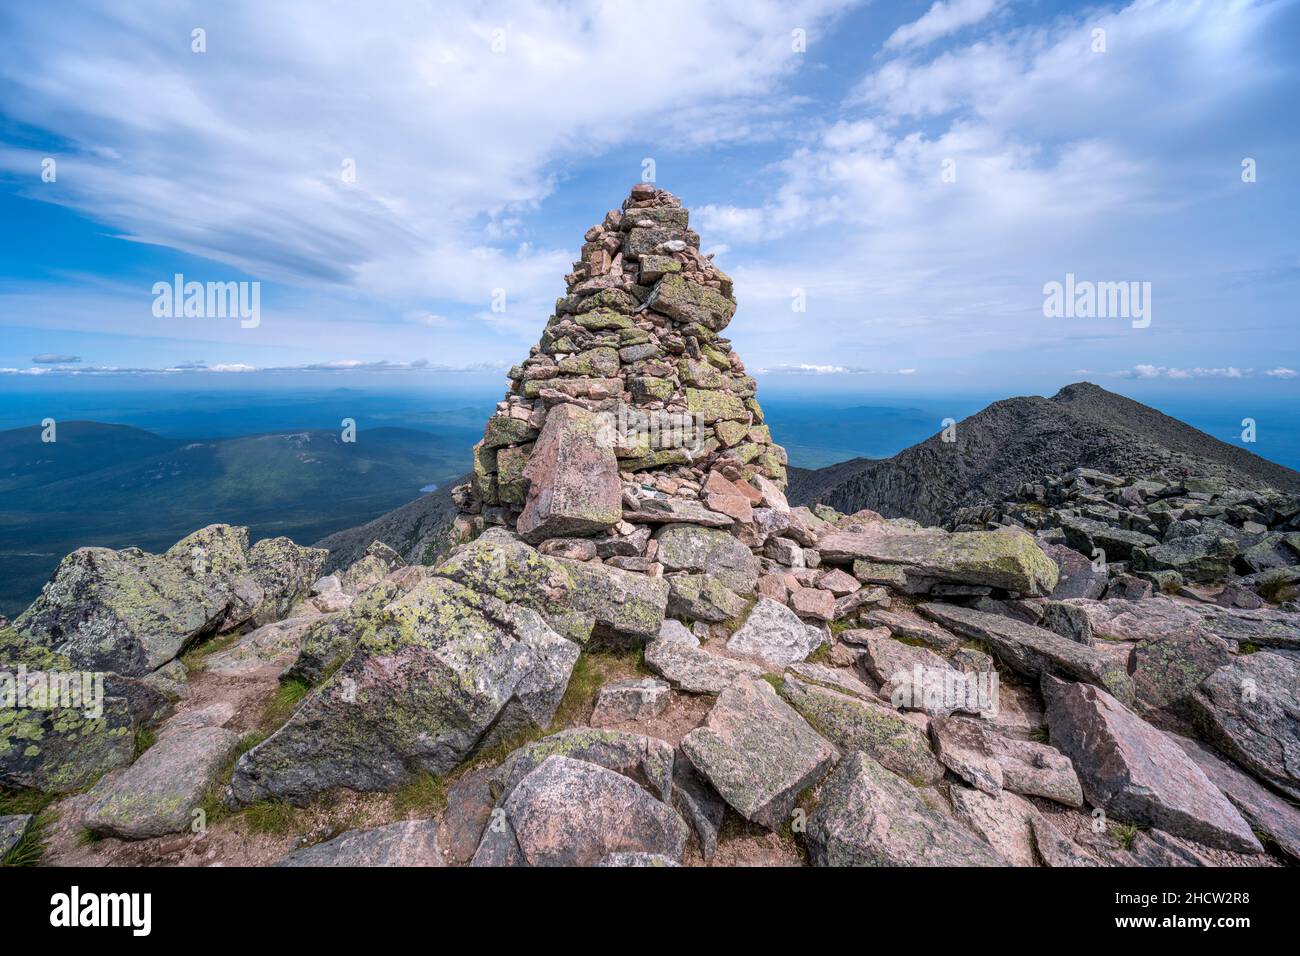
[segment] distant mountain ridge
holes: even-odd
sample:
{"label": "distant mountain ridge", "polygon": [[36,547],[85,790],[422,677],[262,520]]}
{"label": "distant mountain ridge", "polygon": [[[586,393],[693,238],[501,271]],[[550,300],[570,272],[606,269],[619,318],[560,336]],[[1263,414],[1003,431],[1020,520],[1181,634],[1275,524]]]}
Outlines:
{"label": "distant mountain ridge", "polygon": [[1242,488],[1272,487],[1285,491],[1300,491],[1300,473],[1217,439],[1159,411],[1086,382],[1066,386],[1049,399],[1031,395],[996,402],[956,424],[956,442],[945,443],[940,433],[885,460],[856,459],[816,470],[790,468],[789,498],[793,504],[823,503],[847,513],[868,507],[889,517],[910,517],[928,524],[937,524],[957,508],[1002,500],[1020,484],[1083,466],[1117,474],[1178,477],[1191,475],[1220,477]]}

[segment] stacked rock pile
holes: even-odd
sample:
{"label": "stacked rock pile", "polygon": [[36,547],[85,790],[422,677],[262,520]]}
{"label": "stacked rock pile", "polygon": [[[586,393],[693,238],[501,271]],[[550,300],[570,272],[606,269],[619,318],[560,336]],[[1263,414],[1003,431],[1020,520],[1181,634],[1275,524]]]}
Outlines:
{"label": "stacked rock pile", "polygon": [[507,525],[548,554],[606,561],[618,567],[657,575],[663,570],[650,536],[651,527],[678,523],[731,531],[754,547],[765,535],[754,531],[755,509],[772,508],[786,482],[786,452],[773,442],[755,394],[757,385],[723,333],[737,309],[730,279],[700,249],[699,235],[689,228],[689,214],[676,197],[649,184],[637,184],[626,201],[586,232],[580,260],[566,278],[567,290],[528,358],[510,370],[510,387],[475,449],[473,482],[456,490],[461,536],[468,538],[490,525]]}

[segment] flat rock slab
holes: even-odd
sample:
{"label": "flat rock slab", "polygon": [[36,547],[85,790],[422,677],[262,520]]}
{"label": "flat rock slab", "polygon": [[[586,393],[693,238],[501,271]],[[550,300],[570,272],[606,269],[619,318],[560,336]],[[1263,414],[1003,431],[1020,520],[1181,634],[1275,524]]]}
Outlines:
{"label": "flat rock slab", "polygon": [[679,640],[666,640],[660,639],[647,644],[644,652],[647,665],[678,689],[691,693],[718,694],[739,681],[762,676],[762,668],[754,663],[726,658]]}
{"label": "flat rock slab", "polygon": [[1300,660],[1289,654],[1269,651],[1239,656],[1205,680],[1190,699],[1198,724],[1206,736],[1238,764],[1293,798],[1300,800]]}
{"label": "flat rock slab", "polygon": [[306,630],[322,617],[301,616],[267,624],[242,636],[233,646],[205,657],[203,662],[205,670],[229,676],[245,676],[269,666],[286,665],[296,658],[302,647]]}
{"label": "flat rock slab", "polygon": [[294,851],[283,858],[276,866],[283,867],[440,867],[445,865],[437,843],[438,823],[432,820],[407,820],[368,830],[349,831],[321,844]]}
{"label": "flat rock slab", "polygon": [[671,694],[671,688],[667,682],[653,678],[639,678],[614,682],[604,685],[598,693],[590,723],[599,726],[615,722],[647,720],[660,714],[667,707]]}
{"label": "flat rock slab", "polygon": [[776,830],[788,822],[800,792],[820,781],[838,757],[834,747],[819,734],[764,681],[742,681],[720,694],[704,725],[688,733],[680,745],[697,770],[712,783],[719,794],[746,819]]}
{"label": "flat rock slab", "polygon": [[593,764],[620,774],[643,786],[658,799],[666,801],[670,798],[673,777],[674,751],[671,745],[660,739],[616,730],[575,727],[527,744],[511,753],[491,774],[492,783],[500,793],[498,803],[508,797],[520,781],[550,757],[556,755]]}
{"label": "flat rock slab", "polygon": [[1017,793],[1044,797],[1066,805],[1077,807],[1083,805],[1083,793],[1071,760],[1054,747],[1042,743],[1005,737],[995,732],[982,721],[960,717],[940,717],[931,720],[930,731],[940,761],[969,784],[995,797],[1005,788]]}
{"label": "flat rock slab", "polygon": [[863,648],[859,659],[869,675],[881,684],[880,695],[897,708],[922,711],[932,715],[946,715],[956,711],[975,713],[996,708],[997,700],[992,681],[986,684],[991,693],[981,695],[978,675],[961,672],[932,650],[900,642],[877,628],[869,631],[845,632],[855,634],[854,644]]}
{"label": "flat rock slab", "polygon": [[1056,587],[1059,577],[1057,565],[1042,550],[1032,537],[1017,529],[947,533],[936,529],[905,531],[881,522],[861,532],[835,531],[818,538],[817,547],[824,560],[839,562],[859,560],[873,563],[901,565],[911,574],[951,583],[997,587],[1031,596],[1046,596]]}
{"label": "flat rock slab", "polygon": [[731,590],[744,594],[755,590],[760,570],[759,561],[748,548],[729,532],[685,524],[663,526],[653,535],[657,543],[656,560],[670,571],[707,572]]}
{"label": "flat rock slab", "polygon": [[239,740],[237,733],[220,728],[209,727],[174,731],[163,736],[126,770],[96,786],[91,794],[94,799],[82,822],[94,833],[128,839],[143,839],[188,830],[193,822],[191,815],[200,804],[219,771],[234,752]]}
{"label": "flat rock slab", "polygon": [[1060,577],[1050,596],[1057,600],[1072,598],[1099,598],[1105,593],[1109,578],[1105,570],[1098,570],[1089,558],[1069,547],[1059,544],[1045,544],[1042,549],[1058,566]]}
{"label": "flat rock slab", "polygon": [[819,866],[1001,866],[1007,863],[991,846],[960,823],[941,807],[939,796],[932,791],[920,791],[859,751],[846,757],[822,786],[820,802],[808,819],[807,842],[813,863]]}
{"label": "flat rock slab", "polygon": [[1103,651],[1079,644],[1048,630],[1011,618],[958,606],[932,602],[919,606],[921,612],[956,633],[985,642],[1002,661],[1022,675],[1034,678],[1044,674],[1092,683],[1105,688],[1124,703],[1132,703],[1135,697],[1132,682],[1124,668]]}
{"label": "flat rock slab", "polygon": [[598,765],[556,754],[551,756],[525,776],[502,803],[503,825],[489,824],[472,863],[477,866],[594,866],[616,853],[645,853],[679,862],[689,835],[688,827],[675,810],[626,777]]}
{"label": "flat rock slab", "polygon": [[734,653],[758,658],[778,668],[804,660],[811,652],[825,642],[826,638],[822,630],[804,623],[792,610],[781,603],[765,597],[759,597],[745,622],[728,640],[727,648]]}
{"label": "flat rock slab", "polygon": [[662,524],[685,523],[716,528],[727,527],[734,524],[734,519],[725,514],[710,510],[697,501],[682,499],[659,499],[651,498],[641,500],[635,510],[624,510],[622,516],[624,521],[640,524]]}
{"label": "flat rock slab", "polygon": [[1041,682],[1052,743],[1073,760],[1089,804],[1103,808],[1120,820],[1157,827],[1213,847],[1248,853],[1262,852],[1262,848],[1241,815],[1179,746],[1101,689],[1091,685],[1066,682],[1045,674]]}
{"label": "flat rock slab", "polygon": [[787,672],[807,683],[821,685],[847,695],[864,699],[875,700],[876,694],[870,687],[856,676],[850,668],[830,667],[822,664],[808,663],[796,663],[788,666]]}
{"label": "flat rock slab", "polygon": [[551,408],[523,472],[530,483],[524,508],[516,526],[522,538],[534,544],[548,538],[595,534],[616,524],[622,519],[622,487],[612,441],[602,437],[601,419],[595,414],[577,405],[565,403]]}
{"label": "flat rock slab", "polygon": [[948,654],[960,648],[963,640],[944,628],[928,621],[914,613],[876,608],[863,615],[862,622],[869,627],[886,627],[894,637],[917,641],[941,653]]}
{"label": "flat rock slab", "polygon": [[925,731],[882,703],[843,693],[818,684],[807,682],[787,673],[782,685],[781,695],[816,730],[846,753],[857,750],[863,751],[895,773],[918,786],[931,785],[943,777],[943,769],[932,753]]}
{"label": "flat rock slab", "polygon": [[1039,865],[1035,847],[1033,822],[1037,812],[1028,801],[1008,791],[993,795],[983,791],[954,786],[949,793],[955,816],[975,833],[979,835],[1004,859],[1014,867],[1033,867]]}
{"label": "flat rock slab", "polygon": [[1263,787],[1252,778],[1216,754],[1201,742],[1184,737],[1170,735],[1172,739],[1191,757],[1216,787],[1230,800],[1257,831],[1265,833],[1285,853],[1293,859],[1300,860],[1300,809]]}
{"label": "flat rock slab", "polygon": [[1110,599],[1104,601],[1077,599],[1069,601],[1087,614],[1095,634],[1116,639],[1138,641],[1191,635],[1206,636],[1264,647],[1293,650],[1300,649],[1300,614],[1275,608],[1246,609],[1221,607],[1214,604],[1161,595],[1138,600]]}

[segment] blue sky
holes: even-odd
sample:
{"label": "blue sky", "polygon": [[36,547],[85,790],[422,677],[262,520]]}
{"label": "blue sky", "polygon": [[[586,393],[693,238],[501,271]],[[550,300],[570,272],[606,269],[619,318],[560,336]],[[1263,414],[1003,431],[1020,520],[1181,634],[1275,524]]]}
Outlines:
{"label": "blue sky", "polygon": [[[633,3],[253,3],[5,4],[0,18],[0,379],[83,377],[173,379],[319,368],[388,377],[511,365],[538,337],[588,226],[619,203],[651,157],[658,184],[680,195],[715,260],[734,277],[740,308],[729,334],[752,370],[870,393],[1045,392],[1083,377],[1127,392],[1187,395],[1237,389],[1288,402],[1300,392],[1300,235],[1299,10],[1291,0],[1074,4],[1001,0],[918,2],[669,2]],[[261,282],[261,324],[249,329],[230,319],[154,317],[152,286],[178,272],[190,280]],[[1151,282],[1152,322],[1043,316],[1043,286],[1070,273],[1082,280]],[[493,289],[506,290],[506,311],[491,311]],[[205,30],[206,52],[192,51],[194,29]],[[43,160],[55,160],[56,181],[42,181]],[[1241,180],[1249,158],[1257,180]],[[355,183],[340,173],[355,160]]]}

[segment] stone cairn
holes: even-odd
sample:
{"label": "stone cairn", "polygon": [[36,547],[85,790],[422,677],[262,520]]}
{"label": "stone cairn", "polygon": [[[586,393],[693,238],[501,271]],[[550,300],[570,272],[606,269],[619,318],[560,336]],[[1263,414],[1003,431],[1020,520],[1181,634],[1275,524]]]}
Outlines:
{"label": "stone cairn", "polygon": [[651,526],[681,524],[728,530],[754,550],[767,536],[758,526],[764,511],[785,513],[786,453],[772,438],[755,395],[757,385],[723,333],[737,309],[730,278],[704,254],[678,198],[649,184],[636,184],[625,202],[586,232],[581,259],[566,278],[567,291],[527,359],[509,371],[509,389],[475,447],[473,481],[453,491],[459,514],[457,532],[462,541],[493,525],[509,527],[544,554],[603,562],[622,569],[662,575]]}

